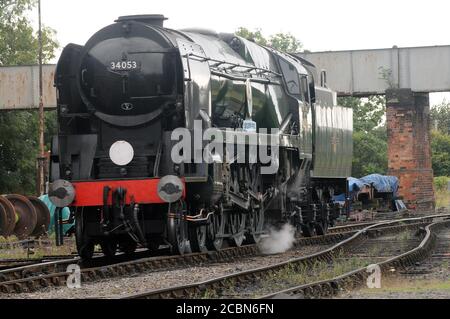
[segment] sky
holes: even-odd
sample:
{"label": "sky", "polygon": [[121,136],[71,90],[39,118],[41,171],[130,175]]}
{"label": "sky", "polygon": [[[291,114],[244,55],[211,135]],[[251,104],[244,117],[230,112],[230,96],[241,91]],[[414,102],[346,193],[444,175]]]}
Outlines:
{"label": "sky", "polygon": [[[42,20],[44,24],[57,30],[57,37],[62,47],[72,42],[83,45],[96,31],[111,23],[121,15],[142,14],[162,14],[169,18],[165,23],[167,27],[177,29],[192,27],[198,27],[210,29],[220,32],[234,32],[241,26],[252,30],[260,29],[265,36],[281,32],[290,32],[302,42],[306,50],[318,51],[383,48],[417,46],[450,45],[450,1],[446,0],[316,0],[228,0],[224,1],[204,0],[75,0],[42,0]],[[445,96],[450,102],[450,94],[432,94],[431,99],[432,104],[439,103]],[[37,9],[32,16],[37,17]]]}

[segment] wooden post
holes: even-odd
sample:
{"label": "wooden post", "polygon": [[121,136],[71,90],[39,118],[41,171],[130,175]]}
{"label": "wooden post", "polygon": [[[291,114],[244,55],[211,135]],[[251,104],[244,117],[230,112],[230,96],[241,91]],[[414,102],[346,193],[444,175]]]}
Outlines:
{"label": "wooden post", "polygon": [[45,188],[45,155],[44,134],[45,126],[43,98],[43,72],[42,68],[43,60],[43,45],[42,36],[41,13],[41,0],[38,0],[38,13],[39,29],[38,33],[39,43],[39,145],[38,168],[38,186],[37,193],[40,195],[44,194]]}

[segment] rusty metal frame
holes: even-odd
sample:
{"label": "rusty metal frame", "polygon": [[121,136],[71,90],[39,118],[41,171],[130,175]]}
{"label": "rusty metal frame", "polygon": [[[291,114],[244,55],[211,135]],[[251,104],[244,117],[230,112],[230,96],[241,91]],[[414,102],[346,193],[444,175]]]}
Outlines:
{"label": "rusty metal frame", "polygon": [[[0,67],[0,111],[22,110],[35,109],[39,109],[39,67],[35,65],[31,66]],[[52,109],[56,108],[56,90],[54,87],[55,65],[43,65],[43,104],[45,109]]]}

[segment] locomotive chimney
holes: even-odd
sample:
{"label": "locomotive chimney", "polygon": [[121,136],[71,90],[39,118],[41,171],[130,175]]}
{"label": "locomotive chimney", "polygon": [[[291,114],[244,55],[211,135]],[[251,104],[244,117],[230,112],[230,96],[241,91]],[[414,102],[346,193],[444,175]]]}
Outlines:
{"label": "locomotive chimney", "polygon": [[152,25],[159,27],[163,27],[164,20],[167,20],[167,18],[160,14],[150,14],[146,15],[138,15],[122,16],[118,18],[115,22],[134,21],[140,22]]}

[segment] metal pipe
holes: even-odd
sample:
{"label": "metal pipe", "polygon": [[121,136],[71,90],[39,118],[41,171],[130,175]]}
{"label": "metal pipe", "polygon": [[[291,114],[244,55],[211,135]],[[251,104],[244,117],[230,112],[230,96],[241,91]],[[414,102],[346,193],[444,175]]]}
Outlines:
{"label": "metal pipe", "polygon": [[132,216],[134,225],[136,229],[136,234],[139,239],[144,246],[146,246],[147,245],[145,236],[139,224],[139,220],[138,215],[140,209],[138,204],[135,204],[133,208]]}
{"label": "metal pipe", "polygon": [[205,123],[207,128],[211,128],[212,124],[211,126],[211,119],[209,115],[203,110],[201,110],[200,109],[199,114],[201,118]]}
{"label": "metal pipe", "polygon": [[242,77],[234,76],[230,74],[225,73],[212,70],[211,69],[211,74],[226,78],[232,80],[246,82],[248,79],[252,82],[264,84],[270,84],[281,85],[280,83],[276,81],[272,81],[268,79],[252,78]]}
{"label": "metal pipe", "polygon": [[63,208],[57,208],[58,216],[59,235],[59,240],[58,238],[59,246],[63,246],[64,244],[64,236],[63,223],[64,225],[62,214]]}

